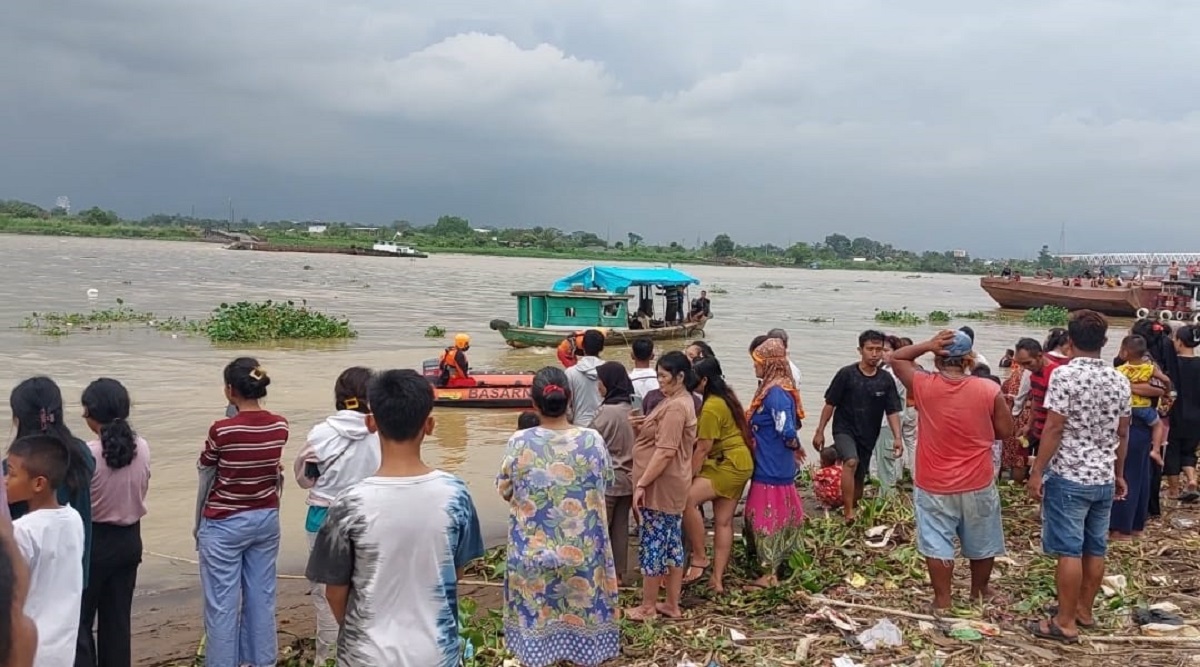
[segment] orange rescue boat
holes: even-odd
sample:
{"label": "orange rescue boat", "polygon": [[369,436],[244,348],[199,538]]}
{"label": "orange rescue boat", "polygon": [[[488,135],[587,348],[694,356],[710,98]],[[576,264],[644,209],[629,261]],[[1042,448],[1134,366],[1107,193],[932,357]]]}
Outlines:
{"label": "orange rescue boat", "polygon": [[486,409],[503,408],[532,408],[530,393],[534,376],[533,372],[495,372],[485,371],[471,374],[471,378],[478,383],[473,387],[442,387],[437,385],[440,375],[437,360],[428,360],[423,363],[423,375],[434,385],[435,407],[482,408]]}

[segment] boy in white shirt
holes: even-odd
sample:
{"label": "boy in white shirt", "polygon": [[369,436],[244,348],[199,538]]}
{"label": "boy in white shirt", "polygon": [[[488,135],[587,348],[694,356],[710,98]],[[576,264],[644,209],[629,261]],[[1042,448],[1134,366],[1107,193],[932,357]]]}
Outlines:
{"label": "boy in white shirt", "polygon": [[631,348],[631,355],[634,367],[629,373],[639,405],[634,406],[640,408],[640,403],[650,391],[659,389],[657,377],[657,372],[653,366],[654,356],[654,345],[652,340],[648,338],[638,338],[633,341]]}
{"label": "boy in white shirt", "polygon": [[30,589],[24,611],[35,623],[39,634],[34,667],[60,667],[72,665],[75,657],[83,584],[84,525],[76,509],[58,504],[56,491],[64,482],[70,462],[68,445],[53,435],[32,435],[17,439],[9,448],[6,489],[9,502],[28,502],[29,513],[13,522],[14,541],[30,569]]}
{"label": "boy in white shirt", "polygon": [[336,663],[340,667],[454,667],[462,663],[462,646],[459,638],[457,580],[466,564],[484,554],[477,512],[464,482],[451,474],[428,467],[421,459],[421,443],[434,430],[432,385],[413,370],[391,370],[372,378],[368,391],[368,428],[379,433],[381,460],[378,472],[343,491],[336,499],[318,533],[307,567],[308,579],[324,585],[331,609],[340,626]]}

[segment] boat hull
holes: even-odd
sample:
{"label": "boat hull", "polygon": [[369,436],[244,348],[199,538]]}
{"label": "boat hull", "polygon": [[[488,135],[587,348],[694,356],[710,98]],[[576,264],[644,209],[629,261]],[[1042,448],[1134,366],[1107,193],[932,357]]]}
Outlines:
{"label": "boat hull", "polygon": [[1018,281],[997,277],[985,277],[980,280],[981,287],[1003,308],[1028,309],[1046,306],[1058,306],[1069,310],[1090,309],[1112,316],[1133,317],[1140,308],[1153,308],[1159,288],[1159,283],[1128,284],[1118,287],[1065,286],[1060,280],[1034,279],[1022,279]]}
{"label": "boat hull", "polygon": [[[704,323],[690,323],[682,325],[647,329],[612,328],[607,330],[605,345],[610,346],[628,345],[638,338],[649,338],[653,340],[685,339],[703,336]],[[509,346],[516,348],[539,347],[556,347],[572,332],[567,330],[549,329],[541,329],[526,327],[512,326],[502,321],[492,321],[492,328],[502,335]]]}
{"label": "boat hull", "polygon": [[522,372],[508,373],[486,371],[472,374],[472,378],[478,383],[476,387],[440,387],[436,385],[439,378],[438,364],[437,360],[428,360],[423,363],[423,375],[434,387],[435,407],[498,409],[529,408],[533,406],[530,394],[534,376],[532,372]]}

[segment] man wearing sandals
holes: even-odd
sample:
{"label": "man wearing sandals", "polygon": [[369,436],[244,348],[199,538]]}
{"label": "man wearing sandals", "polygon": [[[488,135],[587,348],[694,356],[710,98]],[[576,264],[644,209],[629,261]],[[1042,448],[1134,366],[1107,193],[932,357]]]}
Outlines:
{"label": "man wearing sandals", "polygon": [[1052,617],[1028,624],[1028,631],[1041,638],[1070,643],[1078,641],[1079,628],[1094,625],[1093,608],[1104,574],[1111,503],[1126,496],[1126,484],[1123,475],[1131,410],[1129,382],[1099,356],[1105,343],[1108,323],[1102,315],[1088,309],[1073,313],[1067,329],[1071,361],[1053,371],[1045,401],[1048,413],[1040,447],[1028,481],[1029,495],[1042,502],[1044,553],[1057,557],[1056,584],[1058,606],[1049,610]]}

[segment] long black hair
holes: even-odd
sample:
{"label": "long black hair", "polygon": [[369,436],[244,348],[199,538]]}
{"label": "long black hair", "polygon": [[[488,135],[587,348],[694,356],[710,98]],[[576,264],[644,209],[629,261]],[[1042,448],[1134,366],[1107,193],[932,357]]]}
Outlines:
{"label": "long black hair", "polygon": [[1179,381],[1179,367],[1178,356],[1171,340],[1171,331],[1169,325],[1159,321],[1145,318],[1137,320],[1131,327],[1130,333],[1142,337],[1146,342],[1147,353],[1171,380],[1173,384],[1177,385]]}
{"label": "long black hair", "polygon": [[374,373],[368,368],[355,366],[349,368],[342,372],[335,382],[335,409],[340,410],[354,410],[365,414],[369,413],[368,401],[367,397],[369,384]]}
{"label": "long black hair", "polygon": [[125,387],[115,379],[107,378],[100,378],[89,385],[82,394],[81,402],[85,411],[85,416],[100,425],[99,434],[103,458],[110,469],[116,470],[130,465],[136,456],[137,450],[136,435],[128,421],[131,407],[130,397]]}
{"label": "long black hair", "polygon": [[689,343],[688,347],[695,347],[699,349],[701,353],[697,360],[715,358],[716,356],[714,351],[708,343],[702,340],[696,340]]}
{"label": "long black hair", "polygon": [[706,358],[697,361],[692,368],[699,381],[706,381],[704,392],[705,399],[714,396],[724,401],[731,413],[735,423],[747,444],[752,442],[752,435],[746,416],[745,410],[733,390],[725,380],[719,361],[715,358]]}
{"label": "long black hair", "polygon": [[566,414],[571,401],[571,397],[568,379],[564,371],[556,367],[546,367],[537,372],[534,378],[531,389],[531,398],[538,411],[545,417],[556,418]]}
{"label": "long black hair", "polygon": [[657,364],[657,368],[666,371],[673,377],[682,375],[683,385],[689,392],[694,390],[698,385],[698,379],[690,361],[683,352],[673,351],[665,354],[660,358]]}
{"label": "long black hair", "polygon": [[1067,329],[1060,327],[1050,329],[1043,345],[1043,352],[1053,352],[1057,350],[1068,342],[1068,334]]}
{"label": "long black hair", "polygon": [[53,380],[44,376],[35,376],[18,384],[10,395],[10,407],[17,424],[16,435],[17,439],[27,436],[48,435],[59,439],[70,454],[65,479],[65,485],[71,495],[86,490],[90,491],[91,469],[89,462],[91,455],[84,443],[73,435],[64,422],[63,400],[61,390]]}

